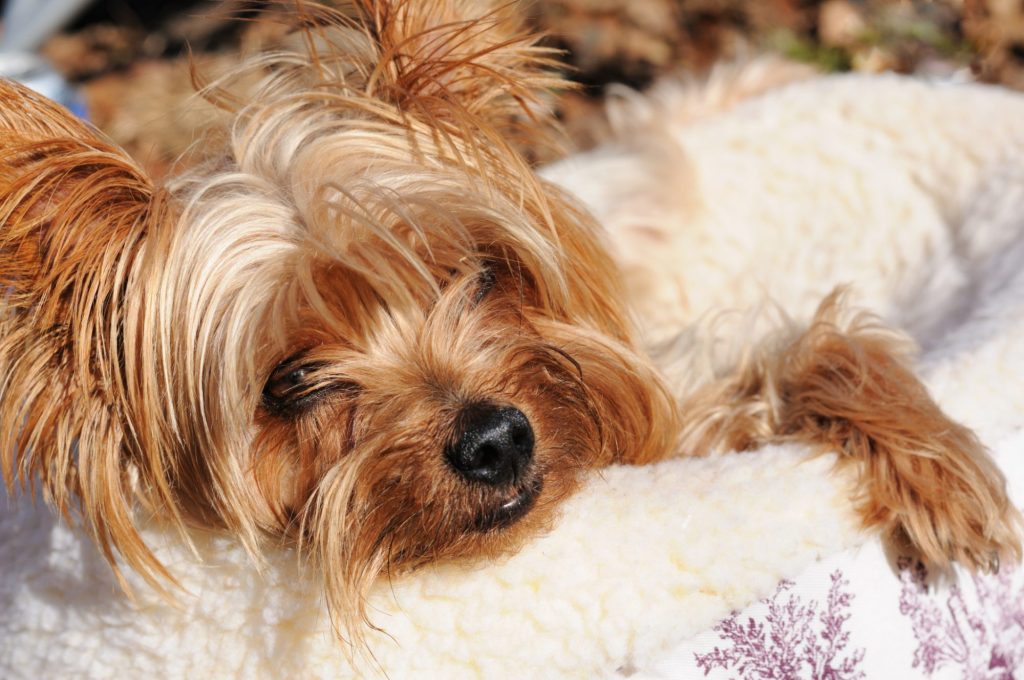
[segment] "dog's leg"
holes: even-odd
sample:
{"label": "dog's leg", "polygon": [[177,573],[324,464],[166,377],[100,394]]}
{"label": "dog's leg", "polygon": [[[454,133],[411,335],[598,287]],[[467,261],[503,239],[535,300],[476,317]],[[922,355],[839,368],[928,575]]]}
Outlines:
{"label": "dog's leg", "polygon": [[816,452],[839,452],[839,465],[856,467],[856,502],[865,527],[879,529],[887,539],[904,546],[908,541],[926,561],[941,567],[954,560],[979,569],[993,569],[1001,558],[1020,559],[1020,515],[1006,495],[1004,478],[972,431],[946,417],[909,367],[910,341],[863,314],[846,323],[839,322],[839,296],[835,293],[823,302],[809,328],[784,338],[764,341],[732,372],[706,384],[684,401],[683,452],[750,449],[768,442],[797,441],[811,445]]}

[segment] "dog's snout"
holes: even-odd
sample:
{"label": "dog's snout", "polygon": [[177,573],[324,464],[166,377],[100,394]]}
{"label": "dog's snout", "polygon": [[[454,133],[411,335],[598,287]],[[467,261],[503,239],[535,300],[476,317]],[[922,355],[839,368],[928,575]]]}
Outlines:
{"label": "dog's snout", "polygon": [[508,484],[520,478],[532,460],[534,445],[534,432],[526,416],[515,407],[503,407],[490,404],[477,404],[468,407],[461,413],[462,433],[446,452],[447,459],[453,468],[466,479],[496,486]]}

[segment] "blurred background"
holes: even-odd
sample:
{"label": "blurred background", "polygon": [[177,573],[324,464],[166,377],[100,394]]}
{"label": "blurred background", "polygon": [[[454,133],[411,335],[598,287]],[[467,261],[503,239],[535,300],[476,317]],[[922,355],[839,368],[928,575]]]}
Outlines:
{"label": "blurred background", "polygon": [[[535,0],[527,5],[531,22],[548,36],[547,42],[566,51],[565,60],[575,68],[568,74],[584,87],[561,100],[559,112],[576,146],[586,147],[601,131],[600,96],[608,83],[622,82],[640,89],[661,75],[682,71],[702,73],[718,60],[769,50],[815,65],[825,71],[903,72],[998,83],[1024,90],[1024,0]],[[241,0],[184,0],[160,3],[149,0],[55,0],[0,0],[8,25],[26,18],[12,18],[19,2],[25,16],[48,19],[39,13],[66,11],[70,16],[56,33],[39,40],[38,51],[71,86],[88,117],[159,176],[193,142],[198,131],[215,119],[215,111],[187,102],[193,90],[188,75],[189,54],[205,74],[214,76],[236,63],[243,54],[273,46],[285,37],[275,9],[253,10],[253,2]],[[24,28],[0,36],[0,58],[6,42],[26,34]],[[79,4],[73,13],[62,7]]]}

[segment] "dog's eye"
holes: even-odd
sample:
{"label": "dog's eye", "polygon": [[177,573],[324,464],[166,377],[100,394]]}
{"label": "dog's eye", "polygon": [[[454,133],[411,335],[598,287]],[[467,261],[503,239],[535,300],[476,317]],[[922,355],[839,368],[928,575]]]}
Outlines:
{"label": "dog's eye", "polygon": [[492,291],[495,286],[497,281],[497,277],[492,266],[485,262],[478,276],[476,291],[473,298],[474,304],[478,304]]}
{"label": "dog's eye", "polygon": [[274,402],[281,402],[293,397],[301,396],[304,388],[308,386],[311,376],[319,366],[312,364],[298,364],[294,361],[285,361],[272,372],[263,391],[264,397]]}
{"label": "dog's eye", "polygon": [[265,405],[272,410],[280,412],[292,412],[304,409],[327,394],[352,387],[351,383],[340,381],[326,377],[321,374],[324,364],[304,362],[300,359],[290,359],[284,361],[271,373],[263,390],[263,400]]}

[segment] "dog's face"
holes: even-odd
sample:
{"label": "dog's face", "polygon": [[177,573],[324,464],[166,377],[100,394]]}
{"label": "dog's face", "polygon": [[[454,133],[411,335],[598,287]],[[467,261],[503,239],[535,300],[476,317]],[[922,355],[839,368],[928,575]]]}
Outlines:
{"label": "dog's face", "polygon": [[[310,140],[288,144],[303,150],[265,190],[247,178],[227,192],[195,199],[184,229],[211,243],[195,251],[222,247],[216,258],[223,268],[269,267],[273,272],[245,273],[243,290],[202,299],[191,335],[214,338],[225,323],[237,330],[206,350],[211,356],[250,356],[250,364],[225,380],[237,386],[218,393],[206,381],[204,400],[227,411],[244,395],[250,420],[237,423],[242,467],[254,488],[252,513],[272,533],[290,532],[315,544],[326,569],[338,570],[339,586],[375,576],[380,569],[500,549],[544,522],[584,469],[618,460],[648,460],[663,442],[666,401],[657,379],[633,348],[627,319],[615,290],[616,272],[589,222],[534,179],[515,157],[486,159],[482,168],[450,157],[424,132],[410,143],[409,128],[378,130],[378,120],[363,127],[342,116],[323,124],[292,115],[259,120],[259,153],[280,159],[288,153],[274,145],[286,129]],[[277,216],[258,230],[269,258],[252,264],[253,228],[263,215]],[[233,249],[216,233],[228,224],[239,225]],[[196,288],[189,280],[173,297],[184,298]]]}
{"label": "dog's face", "polygon": [[424,4],[443,16],[420,16],[412,3],[367,3],[362,25],[325,12],[307,30],[314,53],[281,56],[236,115],[220,154],[158,190],[124,156],[60,111],[11,85],[1,86],[31,120],[7,114],[0,125],[9,154],[0,168],[3,276],[7,296],[0,347],[5,475],[10,483],[36,472],[61,510],[77,495],[89,527],[112,560],[115,550],[150,578],[163,572],[134,529],[131,506],[139,498],[177,523],[227,527],[258,554],[264,534],[295,541],[323,568],[331,612],[348,628],[362,615],[360,595],[379,574],[432,560],[494,553],[542,526],[585,468],[619,461],[642,462],[664,454],[674,428],[672,402],[635,344],[615,268],[589,218],[533,173],[505,139],[534,108],[533,90],[551,83],[535,71],[544,59],[519,36],[511,40],[504,12],[461,23],[443,14],[467,11],[459,2]]}

